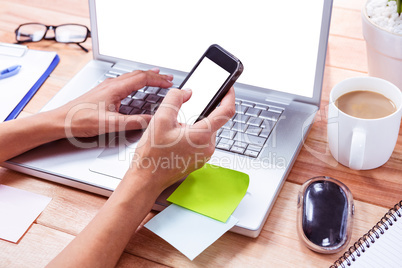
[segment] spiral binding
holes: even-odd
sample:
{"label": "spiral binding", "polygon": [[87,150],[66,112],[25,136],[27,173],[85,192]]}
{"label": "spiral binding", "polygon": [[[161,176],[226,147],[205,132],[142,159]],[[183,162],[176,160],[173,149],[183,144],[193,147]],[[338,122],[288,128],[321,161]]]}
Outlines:
{"label": "spiral binding", "polygon": [[374,243],[376,239],[380,238],[380,235],[384,234],[384,232],[390,228],[388,227],[393,225],[393,222],[397,222],[397,217],[402,217],[401,211],[400,213],[399,210],[402,206],[402,200],[388,211],[370,230],[356,241],[339,259],[335,261],[333,265],[330,266],[330,268],[338,268],[340,267],[345,268],[344,262],[346,262],[346,265],[349,266],[356,260],[356,258],[361,256],[361,254],[365,252],[366,248],[370,248],[370,243]]}

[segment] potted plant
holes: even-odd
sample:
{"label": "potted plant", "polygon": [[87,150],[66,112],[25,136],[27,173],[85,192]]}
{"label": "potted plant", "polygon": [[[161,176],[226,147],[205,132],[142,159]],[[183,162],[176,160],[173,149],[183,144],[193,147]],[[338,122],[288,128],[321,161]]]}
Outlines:
{"label": "potted plant", "polygon": [[402,10],[402,0],[368,0],[362,11],[362,22],[363,36],[366,41],[368,64],[369,75],[379,77],[389,81],[396,85],[402,90],[402,16],[400,15]]}

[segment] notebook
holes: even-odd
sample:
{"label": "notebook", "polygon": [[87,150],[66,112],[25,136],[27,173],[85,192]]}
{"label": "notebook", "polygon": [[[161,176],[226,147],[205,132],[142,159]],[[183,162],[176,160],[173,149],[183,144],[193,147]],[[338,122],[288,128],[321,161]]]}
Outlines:
{"label": "notebook", "polygon": [[[234,217],[239,220],[231,231],[253,237],[260,233],[278,195],[310,129],[320,105],[332,4],[332,0],[314,0],[306,4],[296,0],[282,1],[205,0],[188,2],[184,0],[163,1],[121,0],[89,0],[93,58],[41,111],[49,111],[88,91],[105,79],[110,79],[134,70],[147,70],[158,66],[162,74],[172,74],[174,85],[179,85],[210,44],[219,44],[240,59],[246,68],[235,86],[237,115],[218,132],[217,147],[209,163],[248,174],[250,181],[247,193],[233,213]],[[115,189],[128,169],[142,131],[133,131],[80,140],[59,140],[32,150],[7,162],[4,166],[36,176],[107,196]],[[121,113],[152,112],[144,101],[156,102],[166,93],[164,89],[147,87],[123,99]],[[170,204],[166,199],[181,182],[165,190],[155,204],[153,209],[162,210]],[[284,20],[283,14],[292,19]],[[244,129],[244,134],[237,133]]]}
{"label": "notebook", "polygon": [[366,268],[387,267],[401,267],[402,235],[402,199],[382,217],[377,224],[373,226],[370,230],[355,242],[331,267],[331,268],[344,267],[348,267],[357,268],[362,267]]}
{"label": "notebook", "polygon": [[26,46],[13,44],[0,43],[0,70],[3,70],[11,66],[20,65],[21,67],[20,71],[15,75],[4,79],[0,79],[0,122],[10,120],[16,118],[57,65],[59,61],[59,57],[55,52],[43,51],[28,49]]}

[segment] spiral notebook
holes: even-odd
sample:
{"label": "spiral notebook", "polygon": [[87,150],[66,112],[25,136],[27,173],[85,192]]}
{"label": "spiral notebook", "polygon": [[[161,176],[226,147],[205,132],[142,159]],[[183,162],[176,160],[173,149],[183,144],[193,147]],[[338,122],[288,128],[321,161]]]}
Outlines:
{"label": "spiral notebook", "polygon": [[375,267],[401,267],[402,237],[402,199],[382,217],[379,222],[351,246],[330,268],[347,267],[357,268],[362,267],[366,268]]}

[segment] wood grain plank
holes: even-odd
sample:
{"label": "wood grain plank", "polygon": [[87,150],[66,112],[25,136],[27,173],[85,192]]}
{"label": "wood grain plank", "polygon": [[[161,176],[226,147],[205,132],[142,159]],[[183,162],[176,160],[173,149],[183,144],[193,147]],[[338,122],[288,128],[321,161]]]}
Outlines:
{"label": "wood grain plank", "polygon": [[130,254],[124,253],[123,253],[119,260],[119,261],[116,265],[116,267],[121,268],[128,268],[132,267],[141,268],[158,268],[169,267],[164,265],[147,260]]}
{"label": "wood grain plank", "polygon": [[[20,24],[30,22],[36,22],[51,25],[57,25],[65,23],[74,23],[83,24],[89,27],[89,13],[87,7],[87,1],[78,0],[66,1],[59,0],[59,1],[46,2],[38,0],[34,1],[23,0],[15,1],[11,1],[3,0],[1,6],[0,12],[1,16],[0,28],[6,31],[14,32],[14,31]],[[54,2],[59,2],[59,8],[52,8]],[[79,3],[74,5],[74,1]]]}
{"label": "wood grain plank", "polygon": [[366,73],[368,72],[367,58],[366,53],[366,45],[364,40],[353,39],[340,36],[329,35],[329,39],[326,66],[336,67],[338,68]]}
{"label": "wood grain plank", "polygon": [[334,0],[333,2],[333,6],[336,7],[341,7],[347,9],[351,9],[360,11],[364,5],[367,1],[368,0]]}
{"label": "wood grain plank", "polygon": [[358,39],[363,40],[362,27],[361,17],[361,13],[359,10],[349,9],[334,7],[332,13],[330,29],[330,34],[340,36]]}
{"label": "wood grain plank", "polygon": [[[21,268],[25,267],[30,268],[41,267],[45,267],[53,258],[57,256],[62,249],[70,243],[74,236],[37,224],[33,224],[18,243],[13,243],[6,241],[0,239],[0,258],[1,260],[0,267],[17,267]],[[124,252],[116,266],[122,268],[135,266],[136,267],[167,267],[165,266]]]}
{"label": "wood grain plank", "polygon": [[88,1],[80,0],[68,0],[70,1],[58,0],[47,1],[39,0],[6,0],[5,2],[13,3],[13,4],[17,3],[23,6],[28,6],[38,8],[43,10],[44,9],[58,12],[59,13],[63,13],[66,18],[69,15],[73,15],[77,17],[85,17],[83,18],[89,17],[89,10]]}
{"label": "wood grain plank", "polygon": [[5,267],[43,267],[51,261],[74,237],[68,234],[37,224],[33,224],[28,231],[17,244],[11,243],[0,239],[0,256],[1,262],[0,266]]}

